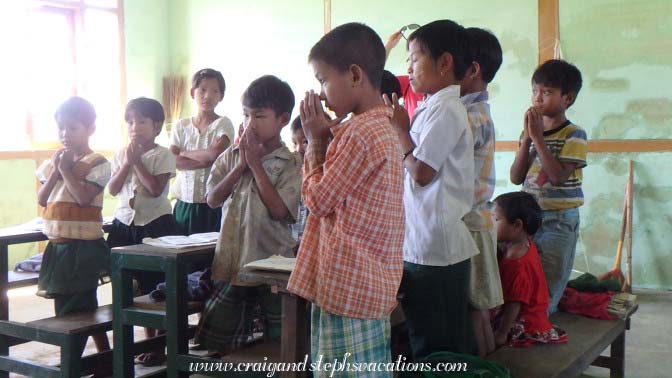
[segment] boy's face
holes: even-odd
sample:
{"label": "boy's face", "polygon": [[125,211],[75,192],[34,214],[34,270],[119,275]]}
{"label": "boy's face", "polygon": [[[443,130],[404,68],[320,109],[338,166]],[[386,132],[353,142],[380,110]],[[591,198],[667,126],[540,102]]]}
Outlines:
{"label": "boy's face", "polygon": [[534,83],[532,86],[532,105],[537,108],[540,109],[543,116],[553,117],[562,113],[571,105],[574,96],[570,93],[563,95],[561,89],[557,87],[553,87],[541,84]]}
{"label": "boy's face", "polygon": [[292,140],[293,146],[295,151],[299,152],[302,158],[304,157],[306,149],[308,145],[308,142],[302,129],[296,129],[292,134]]}
{"label": "boy's face", "polygon": [[191,93],[193,99],[195,100],[200,111],[204,111],[211,112],[223,98],[223,93],[221,92],[217,79],[207,77],[200,80],[198,87],[192,88]]}
{"label": "boy's face", "polygon": [[310,63],[313,69],[315,77],[321,85],[320,98],[325,101],[325,105],[339,117],[347,115],[355,109],[355,102],[352,95],[352,85],[353,81],[349,71],[340,72],[334,67],[320,60],[311,60]]}
{"label": "boy's face", "polygon": [[273,140],[280,137],[280,131],[284,125],[286,125],[289,119],[289,115],[285,113],[281,115],[277,115],[273,109],[265,107],[261,108],[250,108],[243,105],[243,117],[244,115],[243,126],[245,132],[252,132],[262,144]]}
{"label": "boy's face", "polygon": [[132,110],[130,110],[128,114],[127,124],[129,137],[131,141],[141,144],[145,144],[152,143],[157,135],[157,124],[150,118],[144,116]]}
{"label": "boy's face", "polygon": [[93,125],[87,127],[80,121],[66,115],[57,115],[56,120],[58,127],[59,140],[66,149],[71,149],[75,150],[88,145],[88,140],[95,129]]}
{"label": "boy's face", "polygon": [[437,64],[425,50],[424,45],[415,38],[409,45],[408,56],[409,66],[408,71],[410,84],[414,92],[419,93],[432,95],[446,86],[446,78],[441,75],[440,67]]}

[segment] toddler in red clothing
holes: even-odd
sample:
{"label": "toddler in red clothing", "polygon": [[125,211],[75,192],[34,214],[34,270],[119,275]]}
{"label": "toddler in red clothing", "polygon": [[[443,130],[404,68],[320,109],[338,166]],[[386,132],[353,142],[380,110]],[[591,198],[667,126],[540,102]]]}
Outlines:
{"label": "toddler in red clothing", "polygon": [[500,247],[498,253],[499,267],[505,304],[495,311],[494,321],[495,329],[495,341],[498,347],[506,343],[512,346],[530,346],[536,344],[567,343],[567,333],[551,324],[547,313],[549,298],[547,285],[536,246],[532,240],[532,236],[541,225],[541,209],[532,195],[524,192],[513,192],[501,195],[495,199],[495,217],[497,224],[497,236]]}

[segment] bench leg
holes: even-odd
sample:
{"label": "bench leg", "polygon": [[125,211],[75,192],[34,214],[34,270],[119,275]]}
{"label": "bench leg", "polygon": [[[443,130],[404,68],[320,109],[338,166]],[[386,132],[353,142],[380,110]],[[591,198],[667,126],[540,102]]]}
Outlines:
{"label": "bench leg", "polygon": [[87,338],[69,338],[61,347],[61,364],[60,368],[61,372],[61,377],[66,378],[77,378],[81,376],[81,357],[85,347]]}
{"label": "bench leg", "polygon": [[610,350],[611,365],[610,372],[610,378],[623,378],[625,369],[625,330],[612,342]]}
{"label": "bench leg", "polygon": [[[7,272],[8,270],[8,245],[0,242],[0,320],[8,320],[9,307],[7,294],[8,276]],[[9,355],[9,344],[0,340],[0,355],[7,356]],[[0,371],[0,378],[9,378],[9,372],[5,371]]]}

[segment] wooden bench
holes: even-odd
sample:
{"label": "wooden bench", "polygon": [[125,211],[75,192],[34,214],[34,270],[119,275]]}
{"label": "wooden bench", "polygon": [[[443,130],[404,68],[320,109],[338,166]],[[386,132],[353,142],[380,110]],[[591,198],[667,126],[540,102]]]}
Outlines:
{"label": "wooden bench", "polygon": [[[568,344],[556,345],[541,345],[528,348],[520,348],[502,347],[486,358],[501,363],[510,370],[512,378],[578,377],[589,365],[610,368],[610,378],[619,378],[624,376],[625,358],[625,335],[630,325],[629,319],[612,321],[595,319],[566,313],[555,313],[550,319],[552,323],[567,331],[569,339]],[[611,345],[610,356],[601,356],[602,352]]]}
{"label": "wooden bench", "polygon": [[[98,308],[94,311],[80,312],[57,317],[53,317],[22,323],[11,321],[0,321],[0,338],[9,345],[16,345],[31,341],[35,341],[58,346],[60,347],[60,367],[54,367],[15,358],[8,355],[0,355],[0,370],[18,373],[23,375],[45,377],[79,377],[85,374],[91,374],[94,368],[103,364],[112,365],[112,350],[81,357],[89,336],[109,331],[113,329],[113,310],[112,305],[106,305]],[[165,336],[162,335],[133,344],[133,351],[136,355],[149,350],[166,346]],[[166,307],[161,303],[153,303],[148,296],[134,298],[135,306],[157,312],[161,312]],[[194,313],[202,310],[202,302],[189,302],[188,309],[189,313]]]}

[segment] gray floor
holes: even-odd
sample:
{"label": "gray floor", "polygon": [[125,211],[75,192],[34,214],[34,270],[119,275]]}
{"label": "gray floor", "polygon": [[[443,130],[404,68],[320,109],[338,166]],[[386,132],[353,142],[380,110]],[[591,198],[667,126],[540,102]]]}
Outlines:
{"label": "gray floor", "polygon": [[[672,377],[672,291],[665,291],[639,290],[635,289],[633,293],[638,295],[639,311],[631,318],[631,328],[626,337],[626,377],[641,378],[653,378]],[[610,377],[607,369],[596,367],[589,367],[581,377]]]}
{"label": "gray floor", "polygon": [[[647,378],[672,377],[672,321],[670,321],[672,312],[672,291],[663,291],[640,290],[635,289],[640,306],[638,312],[632,317],[631,328],[626,339],[626,377]],[[35,287],[10,290],[10,319],[18,321],[28,321],[53,316],[53,302],[34,295]],[[15,356],[54,365],[59,362],[58,348],[43,344],[35,343],[29,343],[12,347],[10,353]],[[589,367],[581,377],[609,377],[609,370],[595,367]],[[99,290],[99,300],[101,305],[111,303],[111,285],[104,285]],[[91,353],[96,350],[90,340],[85,353]],[[136,338],[142,338],[142,329],[136,328]],[[12,373],[11,377],[22,377]],[[195,321],[192,316],[190,322]],[[143,372],[138,370],[138,375]]]}

